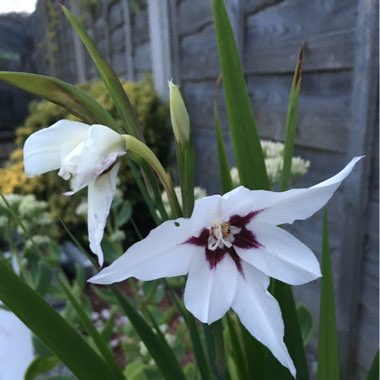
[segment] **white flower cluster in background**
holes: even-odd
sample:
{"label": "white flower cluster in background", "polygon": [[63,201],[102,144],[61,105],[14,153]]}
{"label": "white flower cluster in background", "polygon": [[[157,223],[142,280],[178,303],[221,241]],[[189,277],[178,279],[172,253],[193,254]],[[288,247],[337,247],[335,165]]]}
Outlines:
{"label": "white flower cluster in background", "polygon": [[[206,197],[207,193],[205,189],[201,187],[195,185],[194,190],[194,200],[200,199]],[[169,216],[171,214],[171,210],[167,194],[165,191],[161,194],[163,204],[165,209]],[[179,203],[182,208],[182,199],[181,190],[180,186],[175,186],[174,189],[178,199]]]}
{"label": "white flower cluster in background", "polygon": [[[284,144],[280,142],[275,142],[268,140],[261,140],[261,146],[263,151],[266,168],[270,184],[273,189],[280,181],[283,168]],[[307,173],[310,167],[310,161],[304,159],[298,156],[292,158],[290,178],[291,182],[293,183]],[[232,182],[235,187],[240,185],[240,180],[238,171],[236,167],[232,167],[230,171]]]}

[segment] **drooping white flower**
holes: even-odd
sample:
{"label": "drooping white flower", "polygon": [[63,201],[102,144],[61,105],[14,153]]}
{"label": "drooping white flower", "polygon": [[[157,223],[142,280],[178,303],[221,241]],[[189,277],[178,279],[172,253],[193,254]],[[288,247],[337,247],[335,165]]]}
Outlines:
{"label": "drooping white flower", "polygon": [[90,249],[97,255],[100,266],[103,266],[103,254],[100,243],[102,239],[105,225],[116,187],[116,178],[119,166],[116,159],[125,154],[125,143],[123,137],[104,125],[89,125],[79,122],[67,120],[60,120],[50,127],[34,132],[26,141],[24,147],[24,164],[26,176],[32,177],[53,170],[59,169],[58,175],[67,180],[71,180],[71,191],[65,194],[70,195],[88,186],[88,226]]}
{"label": "drooping white flower", "polygon": [[254,337],[270,349],[273,355],[295,376],[296,370],[283,341],[284,327],[278,302],[267,292],[269,276],[292,285],[304,284],[321,276],[319,263],[310,249],[290,234],[277,226],[308,218],[327,203],[344,178],[350,173],[359,158],[355,158],[337,175],[311,188],[295,189],[283,192],[253,191],[240,187],[222,196],[218,195],[210,196],[196,201],[192,216],[188,219],[182,218],[168,221],[151,231],[146,238],[130,247],[124,255],[89,280],[91,283],[108,284],[132,277],[145,281],[161,278],[188,274],[184,297],[186,308],[201,321],[209,324],[221,318],[231,308],[236,312],[243,324]]}

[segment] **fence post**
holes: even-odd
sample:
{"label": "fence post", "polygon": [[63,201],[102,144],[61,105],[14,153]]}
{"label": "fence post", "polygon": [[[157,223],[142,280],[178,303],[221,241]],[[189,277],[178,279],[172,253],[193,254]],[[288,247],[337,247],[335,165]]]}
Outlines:
{"label": "fence post", "polygon": [[129,6],[129,1],[121,1],[123,10],[124,25],[125,43],[125,47],[127,72],[126,76],[128,81],[134,81],[134,73],[133,52],[132,39],[131,24],[131,20]]}
{"label": "fence post", "polygon": [[152,70],[155,87],[157,92],[163,99],[167,100],[169,92],[168,89],[167,81],[172,78],[173,74],[171,54],[171,48],[169,14],[169,7],[168,0],[148,0],[148,6],[149,28],[151,54]]}
{"label": "fence post", "polygon": [[[71,28],[72,32],[73,39],[74,53],[74,58],[76,69],[77,77],[76,79],[78,83],[82,83],[82,82],[86,81],[86,73],[85,56],[84,47],[78,35],[75,31],[74,28]],[[77,8],[76,2],[72,2],[72,10],[75,15],[79,14],[78,6]]]}
{"label": "fence post", "polygon": [[342,321],[338,324],[341,328],[342,363],[345,367],[341,378],[351,378],[353,373],[356,353],[359,307],[362,277],[361,271],[365,248],[365,234],[368,221],[369,193],[369,178],[371,165],[371,151],[373,135],[376,127],[377,87],[373,82],[378,78],[378,45],[377,41],[378,29],[378,0],[359,0],[357,6],[356,44],[351,102],[352,121],[348,138],[347,153],[347,161],[354,156],[366,154],[365,158],[355,169],[355,173],[345,180],[344,207],[349,216],[344,222],[342,241],[342,260],[340,267],[339,289],[341,289],[338,300]]}

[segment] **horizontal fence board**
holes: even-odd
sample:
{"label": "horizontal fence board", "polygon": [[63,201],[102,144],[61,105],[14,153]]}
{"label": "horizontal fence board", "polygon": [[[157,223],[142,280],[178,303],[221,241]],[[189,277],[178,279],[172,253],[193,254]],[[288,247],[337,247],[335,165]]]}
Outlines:
{"label": "horizontal fence board", "polygon": [[195,33],[201,29],[206,25],[213,22],[212,1],[196,0],[186,0],[181,2],[178,6],[178,11],[177,18],[178,16],[179,34],[180,37],[186,34]]}
{"label": "horizontal fence board", "polygon": [[179,52],[181,72],[181,76],[182,80],[189,80],[193,79],[198,80],[206,78],[216,78],[220,71],[217,50],[217,46],[214,27],[213,25],[209,25],[199,33],[187,36],[180,40]]}
{"label": "horizontal fence board", "polygon": [[[345,152],[347,135],[350,124],[349,115],[346,111],[350,98],[350,72],[339,72],[341,73],[304,74],[301,93],[296,143],[307,147],[340,152]],[[248,77],[248,87],[258,128],[263,137],[282,141],[284,134],[284,127],[287,109],[287,104],[292,77],[288,76],[265,76]],[[183,82],[184,97],[193,121],[205,128],[213,128],[213,115],[212,102],[215,92],[215,84],[210,81],[202,82]],[[218,93],[218,101],[221,118],[225,120],[226,116],[221,89]]]}
{"label": "horizontal fence board", "polygon": [[355,33],[354,29],[346,29],[346,30],[310,36],[306,38],[301,35],[297,37],[288,37],[278,38],[275,36],[269,36],[270,31],[258,33],[252,30],[248,32],[247,43],[245,47],[243,60],[246,73],[288,73],[293,71],[298,55],[301,43],[305,42],[305,59],[303,68],[304,72],[311,71],[317,71],[340,70],[349,69],[353,67],[354,43]]}
{"label": "horizontal fence board", "polygon": [[244,64],[247,72],[287,72],[293,70],[300,44],[305,41],[305,59],[304,70],[339,69],[352,67],[355,35],[356,7],[356,1],[352,0],[336,1],[312,1],[295,0],[291,1],[245,1],[246,24],[244,58]]}

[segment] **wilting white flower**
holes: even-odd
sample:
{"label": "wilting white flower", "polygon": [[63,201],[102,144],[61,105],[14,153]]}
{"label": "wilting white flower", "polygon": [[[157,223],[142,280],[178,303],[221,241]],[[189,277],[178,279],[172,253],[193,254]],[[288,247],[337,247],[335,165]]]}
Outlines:
{"label": "wilting white flower", "polygon": [[49,128],[41,129],[30,136],[26,141],[24,147],[24,163],[26,175],[32,177],[53,170],[59,169],[58,175],[67,180],[71,180],[71,191],[65,194],[70,195],[88,186],[88,225],[90,248],[98,257],[99,264],[103,265],[103,254],[100,244],[103,236],[105,224],[116,188],[116,178],[119,165],[116,160],[125,153],[125,143],[123,137],[104,125],[89,125],[79,122],[64,120],[60,120]]}
{"label": "wilting white flower", "polygon": [[308,218],[327,203],[344,178],[350,173],[359,158],[355,158],[337,175],[321,183],[309,188],[295,189],[283,192],[253,191],[240,187],[222,196],[218,195],[210,196],[196,201],[192,217],[168,221],[151,231],[146,238],[130,247],[124,255],[88,281],[99,284],[108,284],[132,277],[145,281],[161,278],[188,274],[184,297],[186,308],[204,323],[211,323],[223,317],[230,307],[236,312],[242,323],[255,338],[270,349],[273,355],[295,376],[296,370],[283,341],[284,327],[278,303],[267,290],[270,277],[292,285],[299,285],[318,278],[321,274],[318,262],[311,250],[290,234],[277,226]]}

